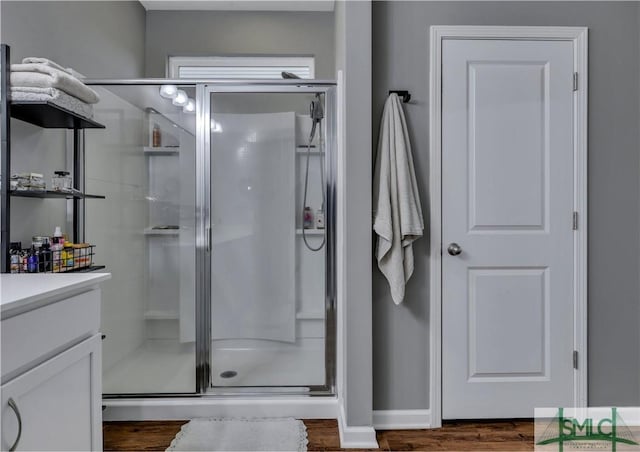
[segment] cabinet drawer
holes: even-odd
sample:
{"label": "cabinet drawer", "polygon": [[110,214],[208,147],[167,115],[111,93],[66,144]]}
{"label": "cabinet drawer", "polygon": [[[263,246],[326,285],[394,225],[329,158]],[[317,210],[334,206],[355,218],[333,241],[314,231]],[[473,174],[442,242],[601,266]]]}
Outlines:
{"label": "cabinet drawer", "polygon": [[3,384],[19,374],[76,343],[98,333],[100,324],[100,289],[94,289],[3,320],[1,324],[2,380]]}
{"label": "cabinet drawer", "polygon": [[2,421],[1,450],[7,450],[17,441],[17,450],[33,450],[46,451],[102,450],[101,417],[101,342],[100,335],[95,335],[17,377],[10,382],[1,386],[1,408],[0,412]]}

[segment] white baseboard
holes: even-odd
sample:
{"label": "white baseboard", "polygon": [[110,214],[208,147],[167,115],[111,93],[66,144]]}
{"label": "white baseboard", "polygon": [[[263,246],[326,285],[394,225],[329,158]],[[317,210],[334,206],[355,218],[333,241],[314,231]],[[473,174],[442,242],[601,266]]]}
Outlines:
{"label": "white baseboard", "polygon": [[220,397],[195,397],[191,398],[126,399],[104,399],[102,404],[107,407],[103,412],[103,420],[109,421],[162,420],[183,420],[201,417],[292,417],[302,419],[338,419],[338,400],[334,397],[326,397],[312,398],[308,397],[288,398],[227,399]]}
{"label": "white baseboard", "polygon": [[341,448],[376,449],[379,447],[376,437],[376,432],[373,426],[350,426],[346,425],[346,418],[344,410],[344,406],[341,405],[339,410],[338,423]]}
{"label": "white baseboard", "polygon": [[376,430],[391,430],[414,429],[425,429],[432,428],[431,423],[431,411],[427,409],[425,410],[373,410],[373,425]]}

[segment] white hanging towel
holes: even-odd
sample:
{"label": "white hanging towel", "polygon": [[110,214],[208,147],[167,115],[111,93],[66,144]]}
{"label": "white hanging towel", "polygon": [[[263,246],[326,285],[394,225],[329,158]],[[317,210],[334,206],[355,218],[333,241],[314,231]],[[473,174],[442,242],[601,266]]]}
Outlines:
{"label": "white hanging towel", "polygon": [[399,304],[403,301],[405,293],[405,285],[411,276],[414,268],[412,244],[415,240],[422,236],[424,227],[408,132],[402,106],[397,94],[392,93],[385,102],[380,130],[373,185],[374,230],[377,235],[376,255],[379,268],[388,281],[394,303]]}

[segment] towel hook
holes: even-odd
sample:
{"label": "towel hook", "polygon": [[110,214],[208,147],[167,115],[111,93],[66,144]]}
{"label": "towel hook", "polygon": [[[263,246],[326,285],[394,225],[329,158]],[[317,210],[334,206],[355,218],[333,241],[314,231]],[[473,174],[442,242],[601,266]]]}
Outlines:
{"label": "towel hook", "polygon": [[400,97],[402,98],[403,103],[408,103],[411,99],[411,94],[406,90],[391,90],[390,89],[389,94],[395,93]]}

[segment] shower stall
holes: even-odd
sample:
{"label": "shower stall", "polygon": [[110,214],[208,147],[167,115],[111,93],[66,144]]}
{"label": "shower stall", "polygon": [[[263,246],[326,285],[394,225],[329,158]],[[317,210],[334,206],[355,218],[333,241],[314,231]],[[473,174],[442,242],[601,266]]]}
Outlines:
{"label": "shower stall", "polygon": [[[94,118],[107,127],[99,132],[84,132],[85,190],[106,194],[104,203],[87,203],[82,215],[85,236],[96,244],[96,262],[105,265],[114,278],[103,286],[103,391],[107,407],[124,399],[168,397],[231,398],[236,397],[335,396],[336,352],[336,281],[335,266],[336,188],[336,87],[333,81],[295,80],[214,81],[146,79],[140,80],[93,80],[88,82],[101,96]],[[195,110],[175,99],[176,91],[195,101]]]}

